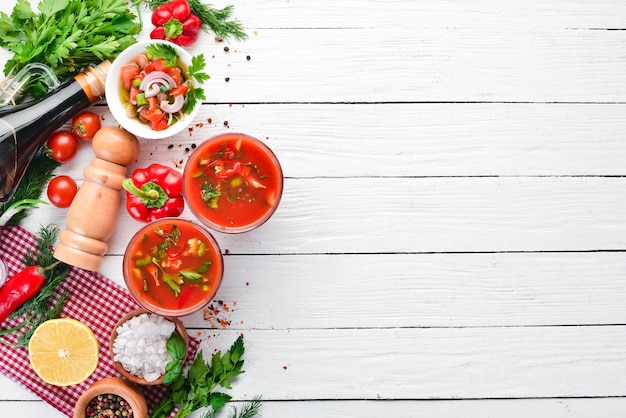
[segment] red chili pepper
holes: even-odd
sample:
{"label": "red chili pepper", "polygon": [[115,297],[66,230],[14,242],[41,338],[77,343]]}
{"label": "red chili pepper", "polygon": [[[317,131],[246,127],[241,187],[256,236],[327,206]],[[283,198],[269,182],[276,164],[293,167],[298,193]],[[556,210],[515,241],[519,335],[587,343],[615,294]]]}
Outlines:
{"label": "red chili pepper", "polygon": [[2,322],[18,308],[38,293],[44,285],[46,280],[45,271],[55,266],[58,262],[44,269],[39,266],[31,266],[27,267],[17,274],[9,279],[0,289],[0,323]]}
{"label": "red chili pepper", "polygon": [[215,160],[208,165],[206,169],[210,174],[219,179],[228,179],[233,177],[241,172],[241,163],[238,161],[233,162],[231,161],[219,160]]}
{"label": "red chili pepper", "polygon": [[195,42],[199,35],[202,29],[202,22],[199,17],[192,13],[190,6],[187,0],[175,0],[162,4],[154,9],[151,20],[155,27],[150,34],[150,39],[164,39],[184,47],[189,46]]}
{"label": "red chili pepper", "polygon": [[141,221],[148,222],[165,217],[177,217],[184,211],[184,202],[182,188],[182,174],[174,169],[160,164],[153,164],[147,167],[134,170],[130,177],[122,182],[127,198],[126,206],[129,213],[134,219]]}

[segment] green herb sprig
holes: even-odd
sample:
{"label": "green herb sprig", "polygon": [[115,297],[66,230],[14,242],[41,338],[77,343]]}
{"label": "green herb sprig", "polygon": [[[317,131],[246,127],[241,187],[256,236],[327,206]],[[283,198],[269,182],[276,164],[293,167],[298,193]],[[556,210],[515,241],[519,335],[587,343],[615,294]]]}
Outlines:
{"label": "green herb sprig", "polygon": [[[231,396],[225,393],[217,391],[218,388],[232,389],[231,380],[243,373],[244,361],[242,357],[245,351],[243,337],[239,336],[229,349],[223,354],[219,351],[214,354],[209,362],[204,361],[202,351],[199,352],[186,375],[182,373],[172,383],[162,401],[153,410],[151,418],[166,418],[178,406],[178,410],[174,418],[183,418],[201,408],[210,408],[206,416],[213,416],[230,401]],[[243,418],[251,418],[257,414],[260,406],[252,409],[253,415],[239,416]]]}
{"label": "green herb sprig", "polygon": [[[35,236],[36,247],[27,252],[25,256],[25,266],[47,266],[56,265],[48,272],[48,277],[42,289],[31,299],[25,303],[12,314],[10,318],[24,317],[22,322],[12,328],[0,331],[0,335],[18,334],[16,346],[27,346],[30,339],[37,326],[47,320],[59,317],[66,300],[70,296],[67,292],[60,294],[57,298],[53,297],[59,285],[66,278],[70,266],[55,259],[53,255],[53,246],[57,240],[59,232],[58,226],[54,225],[42,226]],[[5,340],[0,340],[1,343],[8,344]]]}
{"label": "green herb sprig", "polygon": [[[35,157],[25,172],[23,177],[18,187],[8,201],[0,206],[0,214],[4,215],[13,205],[21,201],[34,201],[39,199],[46,187],[49,180],[52,176],[54,171],[60,164],[54,160],[46,156],[44,152],[40,152]],[[17,225],[27,217],[30,209],[35,207],[23,207],[23,209],[11,215],[9,219],[6,221],[6,225]]]}
{"label": "green herb sprig", "polygon": [[[125,0],[42,0],[38,5],[37,11],[33,10],[28,0],[17,0],[11,14],[0,13],[0,46],[6,48],[15,54],[5,63],[4,75],[17,72],[27,64],[36,62],[48,65],[59,79],[63,80],[77,73],[90,64],[98,63],[106,59],[114,59],[123,49],[137,42],[135,37],[141,30],[141,26],[137,21],[137,16],[131,12]],[[47,92],[47,87],[35,79],[36,85],[30,85],[26,89],[31,96],[38,97]]]}

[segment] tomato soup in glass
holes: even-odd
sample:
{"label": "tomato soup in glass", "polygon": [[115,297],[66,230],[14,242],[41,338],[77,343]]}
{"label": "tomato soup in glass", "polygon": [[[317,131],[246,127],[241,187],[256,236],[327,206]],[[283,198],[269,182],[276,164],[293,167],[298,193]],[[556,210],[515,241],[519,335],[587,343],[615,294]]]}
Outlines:
{"label": "tomato soup in glass", "polygon": [[283,175],[279,161],[269,147],[259,140],[241,133],[227,133],[211,138],[204,142],[193,152],[185,166],[183,177],[184,196],[193,213],[206,225],[221,232],[238,233],[249,231],[261,225],[269,219],[277,208],[282,195],[283,185]]}
{"label": "tomato soup in glass", "polygon": [[223,276],[223,258],[219,246],[212,235],[203,227],[190,221],[177,218],[163,218],[146,225],[134,235],[127,247],[123,261],[123,274],[128,289],[141,306],[150,311],[165,316],[181,316],[190,314],[206,306],[216,294]]}

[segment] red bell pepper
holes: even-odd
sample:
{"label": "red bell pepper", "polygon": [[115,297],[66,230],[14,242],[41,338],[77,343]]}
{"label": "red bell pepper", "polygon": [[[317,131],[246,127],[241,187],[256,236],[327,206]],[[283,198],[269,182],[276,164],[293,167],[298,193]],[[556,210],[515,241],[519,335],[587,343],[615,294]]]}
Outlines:
{"label": "red bell pepper", "polygon": [[150,222],[165,217],[177,217],[184,211],[184,203],[182,187],[182,174],[174,169],[160,164],[152,164],[147,167],[134,170],[130,177],[122,182],[127,197],[126,206],[129,213],[134,219],[145,222]]}
{"label": "red bell pepper", "polygon": [[191,8],[187,0],[174,0],[156,7],[153,11],[151,21],[155,27],[150,34],[150,39],[162,39],[167,40],[184,47],[192,45],[198,37],[202,29],[202,22],[200,18],[191,12]]}

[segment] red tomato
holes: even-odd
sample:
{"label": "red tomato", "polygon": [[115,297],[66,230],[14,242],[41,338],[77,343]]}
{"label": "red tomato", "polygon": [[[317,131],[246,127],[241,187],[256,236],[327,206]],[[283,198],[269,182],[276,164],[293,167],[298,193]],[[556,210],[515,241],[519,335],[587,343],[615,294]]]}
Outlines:
{"label": "red tomato", "polygon": [[57,161],[57,162],[64,163],[72,159],[76,155],[78,148],[78,141],[74,135],[70,132],[61,130],[53,133],[47,140],[46,145],[50,152],[50,157]]}
{"label": "red tomato", "polygon": [[101,127],[101,121],[99,116],[89,111],[85,111],[80,113],[72,119],[71,126],[72,132],[77,138],[85,140],[91,140],[95,134]]}
{"label": "red tomato", "polygon": [[64,175],[53,177],[50,181],[47,188],[47,196],[50,202],[55,206],[61,208],[65,208],[69,207],[78,190],[77,184],[71,177]]}

